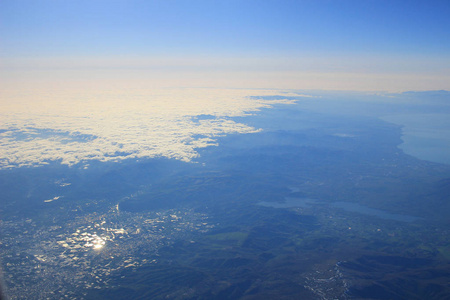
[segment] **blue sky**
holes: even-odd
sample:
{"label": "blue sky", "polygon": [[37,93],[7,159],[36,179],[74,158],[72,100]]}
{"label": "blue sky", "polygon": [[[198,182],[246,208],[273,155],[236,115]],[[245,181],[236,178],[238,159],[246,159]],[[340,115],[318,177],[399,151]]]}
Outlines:
{"label": "blue sky", "polygon": [[[424,75],[439,78],[450,76],[450,1],[300,1],[233,1],[141,1],[117,1],[1,0],[0,5],[0,59],[5,67],[35,66],[38,59],[40,68],[51,60],[50,67],[60,64],[65,67],[79,64],[83,67],[98,66],[97,59],[102,67],[119,63],[120,67],[153,66],[157,60],[159,67],[169,60],[172,67],[178,63],[200,69],[206,66],[218,68],[217,62],[223,60],[223,64],[237,72],[241,69],[259,71],[259,64],[266,72],[290,69],[290,73],[355,73],[402,74],[404,81],[406,77]],[[447,88],[444,83],[435,87]]]}

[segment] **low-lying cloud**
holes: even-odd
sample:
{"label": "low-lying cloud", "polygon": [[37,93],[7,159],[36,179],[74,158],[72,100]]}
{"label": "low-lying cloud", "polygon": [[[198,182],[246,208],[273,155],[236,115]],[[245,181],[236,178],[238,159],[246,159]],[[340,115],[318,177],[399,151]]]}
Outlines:
{"label": "low-lying cloud", "polygon": [[[253,99],[248,96],[261,95],[271,95],[276,92],[270,90],[176,89],[115,89],[113,85],[110,89],[92,90],[58,88],[50,90],[1,91],[3,99],[0,114],[0,168],[41,165],[56,161],[70,166],[91,160],[106,161],[158,157],[164,157],[190,161],[199,155],[195,149],[217,145],[216,137],[232,133],[251,133],[259,130],[245,124],[234,121],[231,117],[242,116],[277,103],[292,103],[293,100],[283,99],[273,100]],[[195,118],[206,114],[209,118]]]}

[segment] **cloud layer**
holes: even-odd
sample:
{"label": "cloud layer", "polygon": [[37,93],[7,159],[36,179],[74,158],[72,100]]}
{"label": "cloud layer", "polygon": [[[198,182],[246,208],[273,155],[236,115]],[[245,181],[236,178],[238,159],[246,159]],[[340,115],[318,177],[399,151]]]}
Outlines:
{"label": "cloud layer", "polygon": [[[196,149],[209,146],[216,145],[216,137],[232,133],[251,133],[259,130],[233,120],[229,117],[242,116],[275,103],[292,103],[288,100],[269,101],[252,99],[248,96],[272,95],[276,92],[270,90],[176,89],[117,89],[112,86],[108,89],[73,89],[65,88],[43,89],[32,89],[17,91],[3,89],[0,116],[0,168],[40,165],[59,160],[62,164],[72,165],[91,160],[108,161],[156,157],[160,156],[188,161],[198,156]],[[200,115],[209,115],[209,118],[195,118]]]}

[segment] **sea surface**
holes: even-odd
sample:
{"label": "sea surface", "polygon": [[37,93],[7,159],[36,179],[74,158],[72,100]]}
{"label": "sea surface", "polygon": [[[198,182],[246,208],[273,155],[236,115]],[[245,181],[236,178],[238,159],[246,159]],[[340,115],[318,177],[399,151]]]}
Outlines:
{"label": "sea surface", "polygon": [[446,164],[450,164],[450,119],[448,114],[441,114],[435,113],[433,114],[401,114],[382,117],[383,120],[403,126],[402,129],[402,139],[403,143],[399,146],[404,152],[415,157],[429,161]]}

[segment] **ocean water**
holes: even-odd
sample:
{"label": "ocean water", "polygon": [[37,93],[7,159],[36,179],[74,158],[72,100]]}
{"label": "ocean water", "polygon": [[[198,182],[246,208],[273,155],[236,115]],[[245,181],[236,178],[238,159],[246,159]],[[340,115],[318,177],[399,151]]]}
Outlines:
{"label": "ocean water", "polygon": [[403,126],[402,131],[403,134],[402,139],[403,143],[399,147],[406,153],[420,159],[439,163],[450,164],[450,119],[448,114],[436,114],[404,114],[392,115],[384,117],[382,119],[389,122]]}

